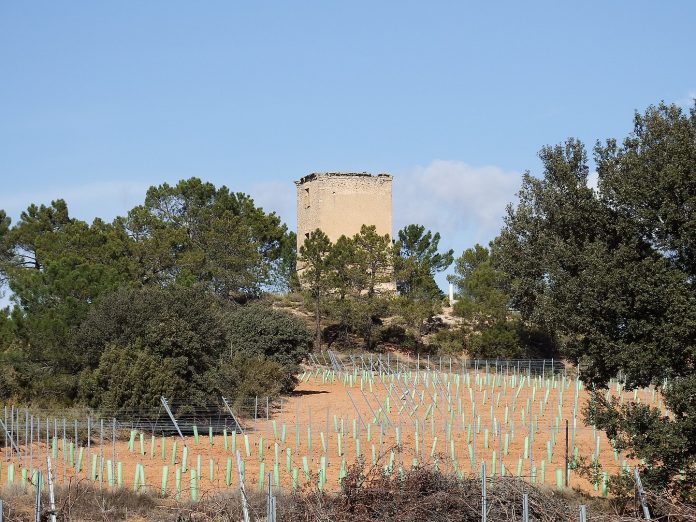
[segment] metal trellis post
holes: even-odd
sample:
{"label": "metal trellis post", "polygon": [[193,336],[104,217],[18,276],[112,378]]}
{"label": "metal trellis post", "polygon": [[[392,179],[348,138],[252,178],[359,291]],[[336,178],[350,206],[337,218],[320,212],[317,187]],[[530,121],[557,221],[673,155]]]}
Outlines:
{"label": "metal trellis post", "polygon": [[161,396],[161,402],[166,411],[175,427],[185,446],[187,446],[186,441],[180,429],[178,424],[169,407],[166,398],[163,396]]}
{"label": "metal trellis post", "polygon": [[529,501],[528,494],[526,493],[524,494],[523,495],[523,521],[525,522],[529,522]]}
{"label": "metal trellis post", "polygon": [[651,516],[648,508],[642,484],[637,466],[634,470],[634,475],[636,487],[636,490],[638,497],[643,513],[645,519],[651,520]]}
{"label": "metal trellis post", "polygon": [[481,515],[481,522],[487,522],[487,505],[486,482],[486,466],[485,461],[482,461],[481,466],[481,482],[482,492]]}

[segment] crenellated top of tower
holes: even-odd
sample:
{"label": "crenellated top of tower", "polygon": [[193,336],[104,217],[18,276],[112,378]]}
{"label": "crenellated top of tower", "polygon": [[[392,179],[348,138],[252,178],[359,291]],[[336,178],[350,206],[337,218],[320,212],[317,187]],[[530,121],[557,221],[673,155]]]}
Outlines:
{"label": "crenellated top of tower", "polygon": [[360,173],[348,172],[325,172],[321,173],[311,173],[294,182],[297,186],[320,178],[328,177],[341,178],[341,177],[348,178],[362,177],[371,178],[376,178],[393,179],[391,175],[385,173],[373,174],[365,172]]}

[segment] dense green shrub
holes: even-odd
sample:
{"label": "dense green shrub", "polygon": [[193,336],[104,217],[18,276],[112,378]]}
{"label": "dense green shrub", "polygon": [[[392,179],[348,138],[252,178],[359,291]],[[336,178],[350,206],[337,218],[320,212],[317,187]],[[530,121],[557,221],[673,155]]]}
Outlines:
{"label": "dense green shrub", "polygon": [[521,358],[524,352],[520,343],[518,325],[513,322],[498,322],[478,333],[474,332],[467,337],[466,344],[466,350],[469,356],[473,358],[507,358],[514,359]]}
{"label": "dense green shrub", "polygon": [[241,306],[228,311],[224,314],[224,323],[228,338],[228,347],[230,355],[242,354],[248,357],[265,358],[278,363],[293,372],[297,370],[297,365],[303,360],[311,346],[312,338],[304,322],[287,313],[273,309],[260,303],[255,303],[245,306]]}
{"label": "dense green shrub", "polygon": [[377,336],[380,342],[384,343],[388,343],[401,344],[407,341],[407,332],[401,325],[393,324],[391,325],[385,326],[379,329]]}
{"label": "dense green shrub", "polygon": [[25,354],[21,351],[12,347],[6,347],[0,355],[0,366],[2,370],[0,373],[0,397],[7,401],[24,402],[29,401],[34,390],[32,384],[32,377],[36,371],[36,365],[29,363]]}
{"label": "dense green shrub", "polygon": [[258,303],[232,307],[205,290],[174,285],[164,288],[121,289],[95,305],[73,341],[82,344],[91,359],[98,360],[97,367],[84,369],[80,379],[80,397],[91,406],[117,412],[157,406],[161,395],[178,402],[194,406],[208,404],[223,395],[232,399],[247,396],[273,396],[293,388],[298,364],[306,354],[310,341],[310,334],[301,322],[290,316]]}
{"label": "dense green shrub", "polygon": [[547,358],[558,357],[557,345],[549,335],[543,330],[527,325],[516,319],[512,319],[502,322],[497,322],[486,327],[477,332],[471,332],[466,336],[464,346],[469,356],[476,358],[507,358],[512,359],[525,358]]}
{"label": "dense green shrub", "polygon": [[465,339],[461,328],[450,328],[440,330],[434,335],[433,344],[437,346],[438,351],[441,355],[456,356],[461,356],[464,350],[465,344]]}
{"label": "dense green shrub", "polygon": [[137,345],[129,345],[123,346],[111,345],[104,351],[98,368],[94,372],[85,371],[81,381],[81,390],[92,406],[99,407],[106,411],[119,412],[158,405],[161,395],[170,398],[187,398],[189,403],[205,403],[205,396],[201,395],[202,390],[192,382],[188,382],[184,376],[187,374],[187,362],[185,358],[167,357],[156,353],[150,348]]}
{"label": "dense green shrub", "polygon": [[226,347],[226,333],[220,318],[220,305],[217,300],[200,288],[189,288],[178,285],[165,287],[123,288],[105,297],[94,305],[72,339],[74,345],[81,348],[90,367],[96,367],[104,350],[110,345],[123,347],[137,345],[161,356],[174,357],[185,357],[189,369],[188,376],[210,367]]}
{"label": "dense green shrub", "polygon": [[335,343],[339,346],[348,346],[350,343],[350,336],[352,330],[349,324],[344,322],[330,324],[323,328],[322,333],[322,341],[329,350]]}
{"label": "dense green shrub", "polygon": [[273,398],[292,389],[295,385],[294,374],[290,373],[287,368],[272,360],[255,357],[250,357],[238,352],[230,358],[224,358],[218,366],[210,372],[208,377],[211,389],[215,389],[217,394],[225,397],[233,403],[236,411],[244,413],[250,404],[249,399],[256,396]]}

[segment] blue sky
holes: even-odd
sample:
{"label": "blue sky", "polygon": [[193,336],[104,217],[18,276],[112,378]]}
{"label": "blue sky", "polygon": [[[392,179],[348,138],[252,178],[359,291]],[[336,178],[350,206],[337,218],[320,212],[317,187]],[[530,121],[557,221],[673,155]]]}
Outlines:
{"label": "blue sky", "polygon": [[386,172],[394,175],[394,225],[418,222],[443,233],[442,245],[460,250],[494,237],[507,202],[513,200],[523,170],[538,171],[537,149],[575,135],[591,146],[598,139],[624,136],[630,130],[633,112],[661,100],[685,105],[696,92],[696,3],[687,1],[659,2],[377,2],[157,2],[1,2],[0,6],[0,206],[15,218],[30,203],[65,197],[74,216],[89,220],[98,215],[110,219],[142,201],[147,186],[194,176],[250,194],[265,208],[276,211],[294,229],[294,180],[314,170]]}

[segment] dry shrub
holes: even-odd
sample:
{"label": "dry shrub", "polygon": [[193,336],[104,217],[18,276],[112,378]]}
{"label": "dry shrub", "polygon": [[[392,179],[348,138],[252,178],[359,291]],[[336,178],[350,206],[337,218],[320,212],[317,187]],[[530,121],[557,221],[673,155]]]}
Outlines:
{"label": "dry shrub", "polygon": [[[327,494],[314,490],[305,490],[288,500],[280,517],[281,521],[352,522],[374,521],[395,522],[418,522],[422,521],[443,522],[479,522],[481,518],[481,480],[477,477],[460,478],[444,474],[430,467],[417,468],[401,473],[384,474],[382,466],[368,468],[363,464],[355,464],[343,481],[342,491],[337,494]],[[513,477],[497,478],[487,482],[487,519],[494,522],[517,521],[522,519],[523,494],[528,494],[530,520],[542,522],[578,521],[580,504],[587,504],[588,520],[599,522],[624,522],[641,520],[631,513],[618,514],[612,511],[613,504],[603,499],[590,499],[574,492],[559,492],[549,487],[539,487]],[[652,519],[668,522],[696,522],[696,509],[667,499],[651,496],[649,500],[656,515]]]}
{"label": "dry shrub", "polygon": [[[309,486],[294,495],[281,495],[277,501],[279,522],[353,522],[374,521],[395,522],[448,521],[477,522],[481,521],[481,482],[476,476],[460,479],[429,467],[418,468],[385,476],[381,466],[367,467],[361,462],[350,468],[339,493],[322,493]],[[185,522],[230,522],[242,520],[242,510],[238,492],[231,490],[203,495],[198,503],[178,502],[170,497],[162,499],[151,493],[136,493],[126,489],[117,490],[101,489],[85,480],[56,489],[56,510],[60,522],[112,521]],[[586,497],[571,491],[559,492],[547,487],[538,487],[512,477],[505,478],[495,477],[487,486],[488,520],[492,522],[518,521],[522,519],[523,494],[528,493],[530,520],[540,522],[578,521],[579,504],[587,504],[588,520],[594,522],[632,522],[641,520],[637,515],[635,502],[629,502],[624,514],[614,512],[618,504],[603,499]],[[696,509],[668,498],[647,493],[648,500],[654,520],[665,522],[696,522]],[[3,489],[0,494],[5,503],[5,522],[33,522],[33,496],[17,487]],[[252,521],[265,521],[265,496],[252,491],[248,493]],[[48,520],[48,513],[44,508],[42,521]],[[47,499],[44,495],[43,506],[47,507]]]}
{"label": "dry shrub", "polygon": [[[316,491],[307,491],[295,496],[293,505],[288,507],[283,519],[288,521],[303,520],[341,522],[355,522],[369,520],[376,520],[388,522],[418,522],[426,520],[436,522],[455,521],[481,521],[481,482],[473,477],[461,479],[424,467],[416,468],[405,472],[385,475],[380,467],[367,468],[361,463],[350,468],[343,482],[342,492],[335,495],[323,494]],[[549,521],[565,520],[570,514],[568,503],[561,497],[541,491],[524,482],[510,478],[499,478],[487,487],[488,521],[521,520],[523,493],[529,493],[530,514],[534,520]]]}
{"label": "dry shrub", "polygon": [[[55,506],[58,521],[65,522],[128,520],[150,520],[149,516],[157,509],[157,500],[153,495],[146,493],[137,493],[127,489],[110,489],[106,487],[102,489],[84,480],[82,481],[71,481],[68,485],[55,487]],[[5,501],[5,522],[34,522],[34,496],[30,489],[24,490],[17,487],[3,489],[2,494]],[[48,496],[45,492],[42,496],[42,521],[49,520],[49,505]]]}

